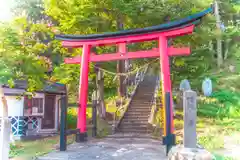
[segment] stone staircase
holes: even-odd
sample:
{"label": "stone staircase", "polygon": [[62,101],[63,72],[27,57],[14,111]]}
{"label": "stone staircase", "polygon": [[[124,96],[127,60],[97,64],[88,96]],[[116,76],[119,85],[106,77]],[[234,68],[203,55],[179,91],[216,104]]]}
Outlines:
{"label": "stone staircase", "polygon": [[119,133],[130,134],[148,134],[152,132],[151,127],[152,126],[148,124],[148,120],[151,110],[151,105],[152,99],[154,95],[154,92],[156,84],[156,77],[151,75],[146,75],[144,79],[139,85],[135,94],[122,120],[121,121],[118,129]]}

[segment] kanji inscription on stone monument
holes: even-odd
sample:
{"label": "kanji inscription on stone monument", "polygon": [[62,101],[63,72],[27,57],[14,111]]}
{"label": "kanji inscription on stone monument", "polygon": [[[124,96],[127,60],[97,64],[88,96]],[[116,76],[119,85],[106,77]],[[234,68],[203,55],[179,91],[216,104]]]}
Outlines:
{"label": "kanji inscription on stone monument", "polygon": [[197,141],[196,128],[197,110],[197,104],[196,102],[197,96],[196,92],[195,92],[191,90],[188,90],[183,93],[183,98],[184,116],[184,147],[189,148],[195,148],[196,146]]}

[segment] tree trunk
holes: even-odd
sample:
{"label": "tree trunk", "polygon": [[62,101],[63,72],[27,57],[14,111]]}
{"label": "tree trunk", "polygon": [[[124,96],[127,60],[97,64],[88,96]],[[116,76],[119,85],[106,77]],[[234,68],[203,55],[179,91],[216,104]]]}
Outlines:
{"label": "tree trunk", "polygon": [[[95,85],[97,92],[97,99],[99,103],[98,102],[97,109],[99,114],[101,118],[105,119],[106,115],[106,108],[104,100],[104,72],[98,68],[101,66],[100,63],[96,63],[95,65],[96,81],[96,87]],[[92,51],[96,53],[97,55],[97,51],[95,46],[93,49],[92,47]]]}
{"label": "tree trunk", "polygon": [[104,78],[103,71],[99,70],[98,69],[97,76],[97,86],[99,103],[97,107],[100,117],[104,119],[106,116],[106,108],[104,100]]}
{"label": "tree trunk", "polygon": [[[119,76],[118,92],[118,96],[121,97],[127,96],[126,95],[126,84],[124,84],[125,77],[123,76]],[[117,62],[117,72],[120,73],[124,73],[125,71],[125,61],[123,60],[121,60]],[[118,30],[123,30],[124,28],[123,24],[123,20],[122,16],[118,16],[117,20],[117,24]]]}
{"label": "tree trunk", "polygon": [[223,63],[222,48],[222,44],[221,29],[221,18],[219,12],[219,8],[217,0],[215,0],[215,8],[214,6],[215,10],[216,24],[216,25],[218,33],[217,38],[217,64],[219,68],[221,67]]}

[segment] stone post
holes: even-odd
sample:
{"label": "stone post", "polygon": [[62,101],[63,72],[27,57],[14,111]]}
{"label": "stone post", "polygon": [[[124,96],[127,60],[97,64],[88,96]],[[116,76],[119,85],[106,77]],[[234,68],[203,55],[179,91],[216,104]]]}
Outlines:
{"label": "stone post", "polygon": [[8,108],[6,98],[4,97],[4,93],[2,88],[0,85],[0,104],[1,114],[0,116],[1,120],[1,124],[0,141],[0,160],[8,160],[9,158],[10,143],[11,125],[10,121],[8,117]]}
{"label": "stone post", "polygon": [[212,154],[203,148],[199,148],[197,144],[196,124],[197,116],[197,93],[191,90],[187,90],[183,92],[183,98],[184,118],[184,136],[183,145],[179,145],[172,147],[168,155],[168,159],[171,160],[214,160],[215,158]]}
{"label": "stone post", "polygon": [[197,100],[197,96],[196,92],[195,92],[191,90],[186,90],[188,91],[183,92],[183,99],[184,117],[184,143],[183,141],[184,147],[189,148],[196,148],[197,142],[196,128],[197,110],[197,103],[196,98]]}
{"label": "stone post", "polygon": [[98,101],[97,103],[98,100],[97,95],[97,91],[94,91],[92,95],[92,125],[93,123],[92,132],[92,137],[96,137],[97,135],[97,105]]}

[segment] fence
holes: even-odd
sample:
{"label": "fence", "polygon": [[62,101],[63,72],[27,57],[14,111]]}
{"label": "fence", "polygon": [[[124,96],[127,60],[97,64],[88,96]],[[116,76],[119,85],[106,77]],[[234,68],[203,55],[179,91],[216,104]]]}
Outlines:
{"label": "fence", "polygon": [[156,81],[154,93],[152,97],[151,104],[152,105],[151,112],[149,117],[148,122],[154,126],[155,126],[154,122],[156,114],[159,109],[159,106],[157,106],[157,97],[159,92],[160,84],[160,77],[159,74],[156,78]]}
{"label": "fence", "polygon": [[[67,101],[67,96],[65,95],[63,95],[60,100],[61,104],[61,112],[60,129],[60,151],[66,151],[67,147],[67,137],[68,135],[77,134],[75,135],[80,134],[80,130],[78,129],[67,129],[67,108],[70,107],[74,106],[75,107],[80,105],[78,104],[68,104]],[[96,137],[97,135],[97,108],[96,110],[97,105],[97,101],[96,97],[97,97],[94,93],[93,96],[92,104],[88,104],[87,107],[92,107],[92,121],[93,125],[91,126],[86,126],[89,128],[91,127],[92,129],[92,137]]]}

